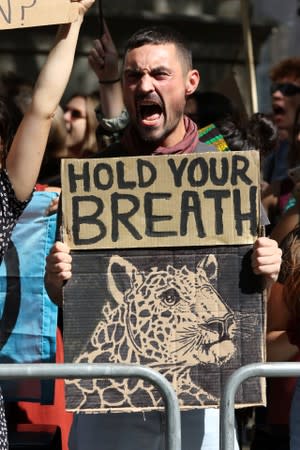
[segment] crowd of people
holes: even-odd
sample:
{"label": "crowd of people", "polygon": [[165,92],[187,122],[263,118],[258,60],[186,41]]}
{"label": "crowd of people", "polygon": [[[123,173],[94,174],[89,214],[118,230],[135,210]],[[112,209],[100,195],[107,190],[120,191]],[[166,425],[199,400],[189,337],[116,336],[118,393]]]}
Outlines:
{"label": "crowd of people", "polygon": [[[270,70],[273,113],[266,115],[257,113],[246,120],[228,96],[213,92],[201,92],[199,88],[200,74],[193,66],[191,51],[181,35],[167,27],[151,27],[138,30],[127,42],[120,71],[118,53],[105,23],[103,36],[95,42],[89,56],[90,66],[99,80],[99,91],[88,94],[77,92],[62,106],[60,102],[70,76],[78,37],[85,13],[92,7],[94,0],[77,0],[80,6],[78,19],[72,24],[59,26],[55,43],[35,84],[9,76],[3,77],[0,87],[2,95],[0,101],[1,199],[0,206],[1,230],[0,253],[3,258],[16,222],[32,197],[34,189],[55,191],[59,194],[61,189],[60,170],[60,158],[103,158],[148,155],[165,155],[259,149],[261,164],[261,223],[266,226],[267,237],[258,237],[253,247],[250,271],[264,279],[268,298],[267,356],[269,361],[298,360],[300,344],[299,269],[300,233],[299,217],[300,145],[300,58],[288,58]],[[161,412],[114,414],[74,414],[65,450],[122,450],[164,450],[165,417]],[[275,448],[297,450],[300,445],[300,425],[299,421],[300,383],[295,380],[286,380],[280,385],[269,383],[267,413],[256,419],[257,432],[252,443],[252,450]],[[181,412],[182,450],[214,450],[219,448],[219,409],[206,408]],[[51,300],[61,308],[64,286],[72,276],[72,254],[65,242],[57,241],[53,245],[46,260],[45,286]],[[3,399],[0,401],[0,450],[8,449],[7,428]],[[289,388],[283,413],[279,416],[276,399],[289,382]],[[215,138],[208,142],[205,138],[208,125]],[[59,208],[56,202],[48,207],[50,212]],[[239,448],[239,437],[236,432],[235,449]]]}

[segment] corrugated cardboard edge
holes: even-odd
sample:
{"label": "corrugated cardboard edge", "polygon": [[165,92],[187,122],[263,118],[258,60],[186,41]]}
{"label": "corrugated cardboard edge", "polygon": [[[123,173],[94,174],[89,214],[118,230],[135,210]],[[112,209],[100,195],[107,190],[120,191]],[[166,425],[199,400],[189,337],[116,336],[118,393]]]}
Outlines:
{"label": "corrugated cardboard edge", "polygon": [[[146,408],[148,407],[134,408],[133,407],[127,408],[119,408],[109,408],[89,409],[79,410],[76,408],[67,408],[66,411],[76,413],[80,412],[80,414],[104,414],[117,413],[115,414],[124,413],[141,413],[154,412],[161,411],[161,412],[165,411],[165,407]],[[214,405],[206,405],[198,406],[194,405],[185,407],[179,407],[181,412],[187,411],[207,409],[220,409],[219,403]],[[235,404],[235,409],[238,409],[250,407],[265,406],[265,393],[262,394],[264,398],[262,402],[247,403],[239,404]]]}

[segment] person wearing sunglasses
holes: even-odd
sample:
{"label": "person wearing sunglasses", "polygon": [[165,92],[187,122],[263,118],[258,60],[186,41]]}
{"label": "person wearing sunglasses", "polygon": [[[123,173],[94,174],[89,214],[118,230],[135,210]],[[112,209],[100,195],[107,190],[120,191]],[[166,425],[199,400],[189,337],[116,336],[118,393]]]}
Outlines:
{"label": "person wearing sunglasses", "polygon": [[[278,128],[280,138],[277,148],[269,156],[265,163],[264,170],[265,180],[270,183],[262,195],[263,199],[263,204],[271,221],[270,237],[276,240],[280,245],[286,235],[299,223],[299,208],[298,199],[296,206],[292,206],[297,185],[296,181],[289,176],[289,170],[300,164],[300,158],[298,138],[296,134],[297,123],[296,118],[297,109],[300,105],[300,57],[284,59],[272,68],[270,75],[272,83],[270,92],[272,99],[273,119]],[[295,382],[295,378],[268,379],[266,418],[267,423],[256,424],[256,434],[257,446],[252,448],[258,448],[259,439],[264,439],[264,448],[289,448],[290,431],[289,426],[289,416],[292,394]],[[290,355],[288,342],[284,345],[280,338],[271,334],[267,337],[269,361],[281,361],[299,357],[298,352]],[[281,282],[279,282],[271,293],[268,303],[268,313],[269,321],[272,326],[274,310],[284,316],[284,309],[278,306],[279,301],[287,304],[288,298],[282,299],[282,293],[283,279],[280,275]],[[280,341],[282,345],[280,354]],[[269,178],[266,177],[269,170]],[[278,338],[278,348],[276,343]]]}
{"label": "person wearing sunglasses", "polygon": [[271,69],[270,77],[272,82],[271,87],[272,105],[274,120],[279,129],[287,130],[287,132],[291,132],[293,127],[295,116],[295,112],[300,103],[300,58],[298,57],[286,59],[280,62]]}
{"label": "person wearing sunglasses", "polygon": [[293,83],[287,83],[289,82],[285,83],[273,83],[272,82],[270,91],[272,96],[276,91],[280,91],[284,96],[291,97],[295,95],[300,93],[300,86],[297,85]]}
{"label": "person wearing sunglasses", "polygon": [[67,135],[66,144],[68,152],[68,156],[79,158],[93,156],[98,150],[96,135],[96,129],[98,124],[95,111],[96,106],[99,104],[99,96],[98,93],[89,95],[75,94],[69,99],[64,108],[64,118],[67,130]]}
{"label": "person wearing sunglasses", "polygon": [[279,142],[276,150],[265,159],[263,170],[263,178],[267,185],[263,193],[263,203],[267,211],[272,224],[275,225],[285,209],[287,203],[293,188],[293,182],[288,176],[288,169],[291,167],[289,163],[290,146],[292,141],[292,136],[296,110],[300,105],[300,57],[293,57],[282,60],[272,68],[270,72],[271,86],[270,92],[272,99],[273,120],[278,128],[279,134]]}

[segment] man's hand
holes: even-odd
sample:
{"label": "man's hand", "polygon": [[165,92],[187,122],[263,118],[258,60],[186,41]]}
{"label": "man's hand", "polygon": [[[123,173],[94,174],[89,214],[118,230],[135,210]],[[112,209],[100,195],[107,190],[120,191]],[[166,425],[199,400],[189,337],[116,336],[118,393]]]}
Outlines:
{"label": "man's hand", "polygon": [[261,237],[255,242],[251,259],[252,267],[255,274],[264,276],[268,287],[277,280],[280,269],[281,264],[282,250],[278,247],[278,243],[274,240],[266,237]]}
{"label": "man's hand", "polygon": [[72,275],[72,258],[70,254],[70,250],[68,246],[61,242],[57,241],[53,246],[49,254],[46,259],[45,280],[46,287],[49,297],[57,304],[61,306],[62,302],[62,289],[64,282],[70,279]]}
{"label": "man's hand", "polygon": [[94,40],[94,48],[90,51],[88,59],[91,67],[100,81],[112,80],[116,80],[119,78],[118,53],[107,26],[104,21],[104,33],[101,39]]}
{"label": "man's hand", "polygon": [[53,246],[49,254],[46,259],[46,273],[48,280],[52,280],[53,283],[59,287],[62,287],[63,283],[67,280],[71,278],[72,274],[71,269],[72,258],[70,254],[70,250],[68,246],[64,243],[57,241]]}

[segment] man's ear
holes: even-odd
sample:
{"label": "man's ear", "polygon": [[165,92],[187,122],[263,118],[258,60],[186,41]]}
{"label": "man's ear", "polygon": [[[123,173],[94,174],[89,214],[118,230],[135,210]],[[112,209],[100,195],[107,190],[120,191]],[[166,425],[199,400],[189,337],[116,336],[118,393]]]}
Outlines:
{"label": "man's ear", "polygon": [[186,87],[185,92],[186,90],[186,95],[188,96],[195,92],[199,84],[200,80],[200,75],[198,71],[199,70],[193,69],[188,72],[186,82]]}

